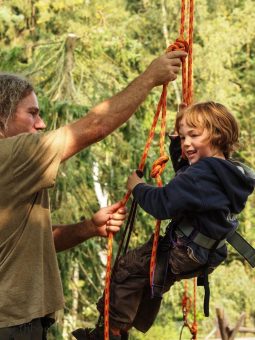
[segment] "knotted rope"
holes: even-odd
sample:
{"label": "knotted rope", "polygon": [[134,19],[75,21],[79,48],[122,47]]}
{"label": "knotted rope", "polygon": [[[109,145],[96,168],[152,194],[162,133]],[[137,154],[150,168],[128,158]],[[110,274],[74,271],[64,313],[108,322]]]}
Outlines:
{"label": "knotted rope", "polygon": [[193,303],[193,307],[194,317],[193,322],[191,325],[188,320],[188,315],[191,309],[192,303],[190,296],[188,296],[188,283],[186,279],[184,282],[184,292],[182,300],[183,323],[183,325],[180,334],[179,340],[181,340],[183,331],[186,326],[189,330],[192,336],[191,340],[197,340],[198,326],[196,318],[196,291],[197,285],[196,278],[193,278],[193,297],[194,295]]}
{"label": "knotted rope", "polygon": [[165,155],[164,155],[160,157],[153,163],[152,168],[150,175],[153,178],[157,178],[157,176],[160,176],[163,172],[169,159],[169,156]]}
{"label": "knotted rope", "polygon": [[[194,0],[182,0],[181,7],[181,16],[180,33],[180,37],[176,41],[173,48],[178,48],[183,49],[188,47],[189,49],[188,57],[187,59],[188,67],[186,66],[186,62],[182,60],[182,88],[183,102],[188,105],[192,104],[193,98],[193,34],[194,25],[193,27],[194,17]],[[186,327],[188,328],[192,336],[192,340],[197,340],[198,326],[196,319],[196,293],[197,281],[194,277],[193,284],[193,322],[191,325],[188,321],[188,315],[190,311],[191,307],[191,300],[188,296],[188,288],[186,279],[184,285],[184,293],[182,302],[183,318],[184,323],[181,331],[180,338],[181,340],[183,328]],[[186,12],[188,12],[189,16],[189,21],[188,25],[187,34],[188,39],[186,41],[185,36]]]}
{"label": "knotted rope", "polygon": [[[192,39],[193,31],[193,15],[194,7],[193,0],[189,0],[190,2],[189,6],[190,12],[189,35],[188,43],[184,38],[185,12],[185,0],[182,0],[181,15],[181,22],[180,37],[175,42],[175,43],[169,46],[166,52],[177,50],[183,50],[189,53],[186,59],[182,57],[182,83],[183,103],[190,104],[192,100],[192,49],[193,37]],[[168,158],[164,152],[164,146],[166,127],[166,114],[167,92],[167,84],[164,84],[161,95],[149,134],[138,168],[140,171],[144,171],[145,162],[147,158],[149,149],[155,133],[155,129],[161,112],[162,113],[160,139],[160,157],[154,162],[151,174],[156,180],[158,186],[162,187],[161,175],[166,165]],[[104,311],[104,340],[109,340],[109,316],[110,294],[111,266],[112,256],[113,235],[110,231],[108,238],[107,267],[106,266],[105,288]],[[150,283],[152,287],[155,267],[158,242],[160,229],[160,220],[157,219],[155,228],[150,267]],[[132,192],[128,191],[122,200],[122,205],[125,206]],[[188,58],[188,73],[187,71],[186,60]]]}

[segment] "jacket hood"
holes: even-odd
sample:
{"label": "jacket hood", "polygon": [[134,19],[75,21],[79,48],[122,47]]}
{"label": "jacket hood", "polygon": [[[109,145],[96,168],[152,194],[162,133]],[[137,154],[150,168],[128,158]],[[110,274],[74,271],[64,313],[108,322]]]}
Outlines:
{"label": "jacket hood", "polygon": [[203,159],[209,163],[217,177],[229,200],[231,204],[230,208],[231,212],[237,214],[241,212],[244,208],[248,197],[253,191],[255,186],[255,173],[252,169],[240,162],[233,160],[224,160],[217,158],[211,157]]}
{"label": "jacket hood", "polygon": [[255,187],[255,171],[246,165],[238,161],[230,159],[229,161],[234,165],[253,182],[253,186]]}

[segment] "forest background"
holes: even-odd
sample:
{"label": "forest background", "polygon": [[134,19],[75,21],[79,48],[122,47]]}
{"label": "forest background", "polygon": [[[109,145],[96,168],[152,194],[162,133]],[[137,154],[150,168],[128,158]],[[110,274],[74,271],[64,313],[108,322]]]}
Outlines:
{"label": "forest background", "polygon": [[[24,74],[35,84],[43,117],[46,121],[49,129],[53,129],[83,116],[91,107],[120,90],[145,69],[154,57],[164,53],[166,46],[178,37],[180,18],[180,0],[109,0],[104,2],[99,0],[7,0],[0,2],[0,70]],[[228,106],[239,120],[241,131],[241,145],[234,157],[255,169],[255,140],[254,136],[255,120],[255,98],[254,94],[255,80],[255,0],[197,0],[195,4],[194,59],[194,93],[196,101],[211,100],[220,102]],[[53,223],[72,223],[83,218],[87,218],[102,205],[120,200],[124,196],[127,177],[138,165],[160,93],[160,88],[153,90],[144,103],[130,120],[107,138],[74,157],[61,167],[57,184],[51,192]],[[58,317],[58,323],[51,331],[50,339],[70,339],[70,331],[80,326],[93,326],[97,320],[96,301],[103,291],[104,281],[106,239],[92,239],[76,248],[58,255],[67,307]],[[211,277],[211,318],[203,318],[203,289],[199,287],[198,309],[199,339],[204,339],[215,327],[215,306],[223,306],[233,324],[243,310],[246,314],[245,325],[251,327],[255,325],[255,273],[231,247],[228,259]],[[184,286],[179,282],[166,294],[157,322],[146,335],[132,331],[130,339],[177,339],[182,323],[181,298]],[[255,245],[255,196],[252,195],[240,219],[240,231]],[[139,210],[135,231],[131,241],[131,247],[141,244],[148,238],[154,227],[154,220]],[[169,85],[167,129],[171,131],[180,95],[181,84],[179,79]],[[146,180],[150,182],[149,175],[150,165],[159,155],[157,131],[146,169]],[[163,175],[165,183],[173,174],[169,164]],[[189,334],[185,331],[182,338],[189,339]],[[118,247],[115,241],[114,250]]]}

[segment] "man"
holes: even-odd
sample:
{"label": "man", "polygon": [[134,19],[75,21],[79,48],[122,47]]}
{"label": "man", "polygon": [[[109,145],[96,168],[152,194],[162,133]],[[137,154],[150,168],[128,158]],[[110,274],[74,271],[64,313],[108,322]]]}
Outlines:
{"label": "man", "polygon": [[40,132],[46,127],[40,115],[37,98],[30,83],[17,76],[5,74],[0,75],[0,229],[0,339],[29,340],[37,340],[46,339],[47,327],[55,312],[64,306],[63,295],[55,251],[66,250],[94,236],[107,236],[109,231],[116,233],[123,222],[126,213],[120,202],[99,210],[92,218],[73,225],[51,226],[49,202],[47,189],[54,185],[60,163],[66,160],[88,146],[104,138],[126,121],[143,101],[152,88],[176,79],[181,65],[180,58],[186,56],[185,52],[175,51],[155,59],[144,72],[120,93],[96,106],[82,118],[57,130],[45,133]]}

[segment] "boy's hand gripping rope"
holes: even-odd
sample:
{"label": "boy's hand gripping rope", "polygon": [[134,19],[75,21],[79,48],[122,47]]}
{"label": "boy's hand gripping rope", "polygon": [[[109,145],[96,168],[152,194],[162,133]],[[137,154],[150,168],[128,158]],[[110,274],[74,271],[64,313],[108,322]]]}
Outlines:
{"label": "boy's hand gripping rope", "polygon": [[[193,18],[194,4],[193,0],[189,0],[190,19],[189,22],[189,38],[188,43],[184,38],[185,10],[185,0],[182,0],[180,37],[173,44],[168,47],[167,52],[178,50],[183,50],[188,52],[188,71],[187,73],[186,60],[182,57],[182,80],[183,102],[189,105],[192,101],[192,54],[193,32]],[[155,133],[155,129],[161,112],[162,112],[160,139],[160,157],[154,162],[151,173],[151,176],[155,178],[158,186],[162,186],[161,175],[169,158],[164,153],[164,145],[166,126],[167,83],[165,84],[162,91],[149,135],[141,159],[138,169],[143,172],[145,163],[151,143]],[[109,340],[109,316],[110,294],[111,266],[112,254],[113,234],[109,232],[108,241],[107,266],[106,268],[105,289],[104,312],[104,340]],[[160,229],[160,220],[157,220],[155,228],[151,259],[150,268],[150,282],[152,286],[155,268],[156,256],[158,242]],[[128,191],[122,200],[122,205],[125,206],[132,192]],[[193,339],[196,339],[197,330],[194,329],[194,335]]]}

